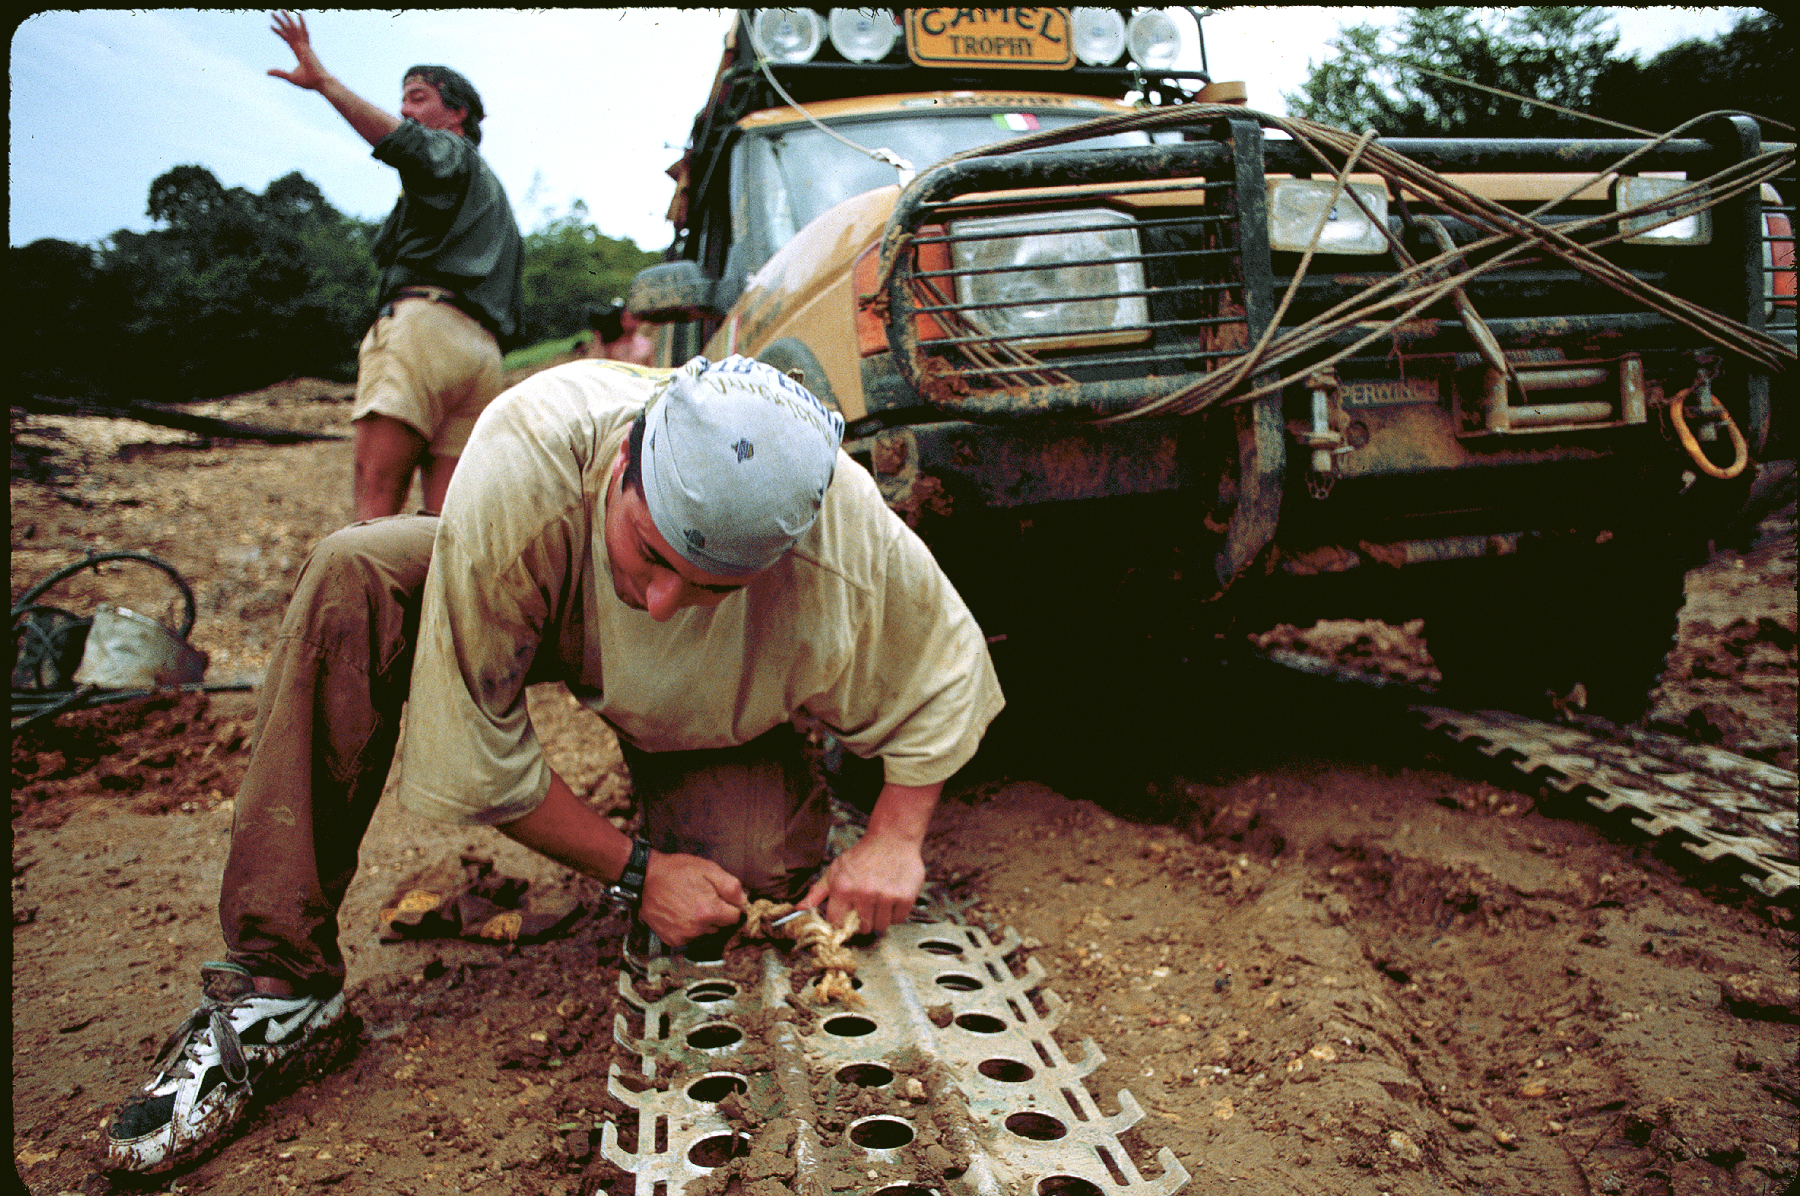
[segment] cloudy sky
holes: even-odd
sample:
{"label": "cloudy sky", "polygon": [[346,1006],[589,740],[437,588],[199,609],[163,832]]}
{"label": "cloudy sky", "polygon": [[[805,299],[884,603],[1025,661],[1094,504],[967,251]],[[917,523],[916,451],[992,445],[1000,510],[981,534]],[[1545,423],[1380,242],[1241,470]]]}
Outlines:
{"label": "cloudy sky", "polygon": [[[175,164],[198,163],[229,185],[261,192],[271,180],[298,168],[340,209],[369,219],[384,216],[397,194],[397,179],[321,98],[265,74],[293,62],[263,13],[247,10],[140,9],[42,12],[16,26],[11,45],[9,244],[22,245],[44,236],[95,244],[118,229],[149,230],[144,210],[150,182]],[[475,82],[488,111],[482,146],[528,232],[581,198],[599,230],[657,250],[667,244],[666,209],[672,186],[663,172],[679,155],[718,62],[727,10],[665,9],[321,11],[307,14],[315,49],[327,69],[364,97],[397,112],[400,75],[415,62],[452,64]],[[1282,114],[1281,93],[1297,90],[1341,23],[1394,20],[1394,8],[1237,8],[1206,19],[1206,55],[1214,78],[1246,80],[1252,106]],[[1646,57],[1683,38],[1715,36],[1749,8],[1617,8],[1622,51]],[[1185,66],[1200,65],[1191,47]]]}

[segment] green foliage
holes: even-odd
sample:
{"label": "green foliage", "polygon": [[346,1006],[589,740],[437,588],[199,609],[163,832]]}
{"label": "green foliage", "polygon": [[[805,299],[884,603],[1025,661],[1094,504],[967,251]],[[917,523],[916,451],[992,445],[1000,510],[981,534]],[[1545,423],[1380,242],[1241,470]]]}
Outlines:
{"label": "green foliage", "polygon": [[1615,56],[1618,35],[1604,31],[1607,10],[1595,7],[1437,8],[1407,9],[1398,27],[1346,26],[1330,43],[1336,54],[1314,67],[1300,94],[1283,96],[1293,113],[1356,131],[1371,127],[1387,137],[1443,135],[1494,137],[1609,135],[1593,122],[1466,85],[1480,84],[1657,133],[1711,110],[1743,110],[1788,120],[1793,108],[1793,52],[1782,18],[1766,11],[1741,18],[1733,29],[1715,40],[1687,40],[1656,55],[1647,63]]}
{"label": "green foliage", "polygon": [[587,329],[589,312],[625,295],[636,272],[661,260],[658,253],[639,249],[631,239],[607,237],[587,221],[588,209],[577,199],[568,212],[525,237],[524,284],[524,320],[516,340],[527,345]]}
{"label": "green foliage", "polygon": [[88,246],[47,238],[9,249],[8,271],[12,286],[18,384],[22,389],[57,394],[79,394],[88,391],[89,365],[95,356],[105,320],[96,303],[97,255]]}
{"label": "green foliage", "polygon": [[1330,43],[1336,54],[1314,68],[1300,95],[1284,94],[1290,112],[1359,132],[1372,126],[1382,136],[1472,135],[1493,137],[1564,136],[1592,133],[1591,123],[1425,73],[1431,71],[1580,111],[1590,108],[1601,82],[1619,61],[1611,56],[1619,37],[1601,31],[1608,18],[1604,9],[1583,6],[1509,8],[1436,7],[1408,9],[1397,30],[1363,24],[1344,28]]}
{"label": "green foliage", "polygon": [[[240,187],[227,188],[204,166],[180,165],[159,176],[149,188],[147,214],[166,227],[143,233],[120,229],[97,249],[49,238],[8,251],[22,357],[19,386],[42,393],[171,401],[242,391],[301,374],[352,381],[358,342],[374,316],[379,278],[371,248],[379,226],[339,213],[312,182],[296,171],[273,181],[260,196]],[[522,345],[585,332],[589,311],[625,294],[635,273],[660,259],[628,240],[601,235],[588,221],[581,203],[525,239],[525,322],[516,339]]]}
{"label": "green foliage", "polygon": [[[1788,42],[1783,18],[1769,11],[1740,17],[1732,29],[1714,40],[1691,39],[1666,49],[1641,65],[1632,59],[1619,64],[1601,84],[1594,108],[1595,113],[1653,132],[1667,131],[1698,115],[1717,110],[1745,111],[1792,122],[1795,107],[1793,42]],[[1790,141],[1792,134],[1776,131],[1773,136]]]}
{"label": "green foliage", "polygon": [[558,356],[571,352],[578,343],[586,338],[580,334],[557,337],[525,346],[506,353],[503,360],[503,368],[509,371],[516,369],[540,365]]}
{"label": "green foliage", "polygon": [[373,306],[376,276],[369,248],[375,228],[336,211],[312,183],[296,172],[276,180],[261,194],[224,186],[203,166],[180,165],[162,174],[150,186],[147,214],[167,227],[143,234],[120,229],[97,250],[49,240],[11,251],[11,263],[26,352],[22,385],[50,393],[176,400],[248,389],[297,374],[352,378],[356,342]]}

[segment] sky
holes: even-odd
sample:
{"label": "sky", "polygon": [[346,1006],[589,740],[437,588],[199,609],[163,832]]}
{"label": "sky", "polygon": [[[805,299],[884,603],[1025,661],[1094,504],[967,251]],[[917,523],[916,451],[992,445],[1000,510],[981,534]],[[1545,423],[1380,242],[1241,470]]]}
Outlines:
{"label": "sky", "polygon": [[[150,182],[175,165],[204,165],[224,184],[260,192],[274,179],[298,169],[339,209],[370,220],[384,217],[399,192],[397,178],[321,97],[265,73],[294,63],[265,14],[250,10],[48,10],[22,20],[11,39],[9,243],[16,246],[46,237],[95,244],[122,227],[143,233],[156,226],[144,213]],[[481,149],[508,192],[522,227],[529,233],[581,200],[598,231],[658,251],[670,240],[665,214],[673,187],[664,170],[679,157],[718,64],[728,9],[326,10],[307,14],[314,49],[327,69],[363,97],[397,113],[401,74],[413,63],[447,63],[473,80],[487,108]],[[1205,19],[1206,54],[1213,79],[1246,81],[1251,107],[1284,115],[1283,92],[1297,92],[1340,24],[1395,22],[1397,8],[1234,8]],[[1614,8],[1621,52],[1646,58],[1681,39],[1716,36],[1753,8]],[[1199,68],[1198,52],[1191,44],[1178,67]]]}

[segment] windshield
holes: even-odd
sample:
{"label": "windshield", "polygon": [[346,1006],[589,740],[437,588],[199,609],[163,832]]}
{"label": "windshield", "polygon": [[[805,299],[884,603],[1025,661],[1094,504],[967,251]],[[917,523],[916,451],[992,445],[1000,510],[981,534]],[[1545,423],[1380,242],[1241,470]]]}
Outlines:
{"label": "windshield", "polygon": [[[755,269],[813,219],[845,199],[898,182],[897,171],[808,123],[748,135],[740,150],[732,185],[737,265],[746,273]],[[834,121],[830,128],[866,149],[888,148],[920,172],[951,155],[1046,129],[1061,129],[1093,119],[1102,112],[943,111],[937,110]],[[1081,147],[1149,145],[1148,134],[1135,131],[1082,141]],[[1157,137],[1177,140],[1180,134],[1168,133]]]}

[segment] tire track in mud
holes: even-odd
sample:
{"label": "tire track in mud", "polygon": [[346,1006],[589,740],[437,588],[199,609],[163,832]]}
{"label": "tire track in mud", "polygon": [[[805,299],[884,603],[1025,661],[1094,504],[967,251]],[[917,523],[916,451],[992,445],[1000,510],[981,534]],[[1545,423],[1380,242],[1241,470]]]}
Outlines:
{"label": "tire track in mud", "polygon": [[1090,1081],[1099,1093],[1129,1086],[1152,1116],[1125,1138],[1141,1161],[1169,1146],[1206,1189],[1208,1176],[1253,1192],[1382,1190],[1530,1192],[1715,1190],[1781,1192],[1794,1173],[1792,996],[1755,1011],[1729,994],[1779,991],[1793,947],[1783,933],[1685,890],[1656,863],[1578,826],[1540,818],[1516,795],[1440,773],[1299,767],[1213,786],[1194,785],[1195,818],[1184,835],[1038,795],[1064,832],[1087,839],[1121,899],[1063,916],[1022,907],[994,912],[1018,923],[1074,1013],[1067,1031],[1095,1035],[1109,1060]]}

